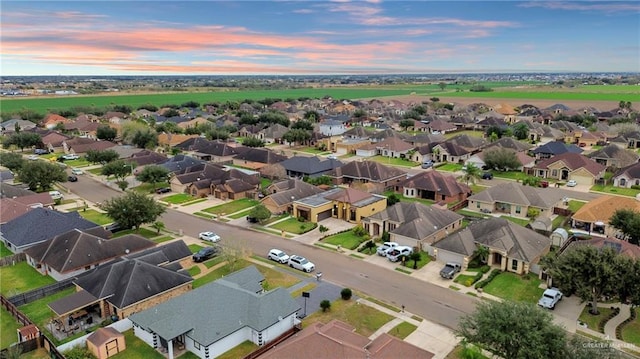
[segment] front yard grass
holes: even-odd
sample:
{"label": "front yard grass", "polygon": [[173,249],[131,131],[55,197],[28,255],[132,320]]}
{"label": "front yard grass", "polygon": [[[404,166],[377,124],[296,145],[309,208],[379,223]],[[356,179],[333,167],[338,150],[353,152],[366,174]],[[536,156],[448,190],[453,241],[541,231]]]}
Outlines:
{"label": "front yard grass", "polygon": [[204,212],[218,215],[225,214],[231,214],[251,207],[255,206],[260,203],[255,200],[247,198],[243,198],[241,199],[235,200],[231,202],[216,206],[205,209],[204,208]]}
{"label": "front yard grass", "polygon": [[578,201],[574,200],[570,200],[568,204],[568,209],[574,213],[575,213],[587,203],[587,202]]}
{"label": "front yard grass", "polygon": [[386,323],[394,318],[390,315],[379,311],[367,305],[356,304],[356,300],[350,300],[346,301],[341,299],[337,299],[331,303],[331,308],[325,312],[319,310],[307,317],[303,322],[303,326],[307,327],[314,323],[320,322],[327,323],[333,319],[337,319],[345,322],[355,327],[356,332],[367,337],[372,334]]}
{"label": "front yard grass", "polygon": [[633,197],[640,193],[640,190],[628,188],[617,187],[611,186],[595,185],[591,187],[590,191],[602,192],[607,193]]}
{"label": "front yard grass", "polygon": [[437,166],[437,170],[442,171],[454,172],[461,171],[463,166],[462,164],[454,163],[447,163],[439,166]]}
{"label": "front yard grass", "polygon": [[340,233],[333,235],[329,236],[322,240],[322,242],[335,245],[339,245],[343,248],[354,250],[364,241],[363,237],[356,236],[351,230],[346,232]]}
{"label": "front yard grass", "polygon": [[280,287],[287,288],[293,286],[301,281],[299,278],[281,271],[277,270],[267,267],[259,265],[255,267],[262,273],[265,278],[264,285],[263,285],[266,290],[274,289]]}
{"label": "front yard grass", "polygon": [[632,321],[624,325],[622,332],[622,337],[625,342],[633,344],[640,347],[640,319],[638,316],[640,309],[636,308],[636,318]]}
{"label": "front yard grass", "polygon": [[137,232],[135,229],[131,229],[117,232],[113,235],[113,238],[121,237],[125,235],[134,234],[136,234],[148,239],[151,239],[158,236],[157,231],[148,229],[143,227],[140,227]]}
{"label": "front yard grass", "polygon": [[467,287],[469,287],[474,284],[473,283],[475,276],[470,275],[460,274],[454,280],[455,283],[458,283],[463,285]]}
{"label": "front yard grass", "polygon": [[126,346],[125,350],[111,357],[113,359],[135,359],[139,358],[152,359],[162,359],[165,357],[152,347],[134,335],[133,329],[129,329],[123,333],[125,338]]}
{"label": "front yard grass", "polygon": [[[431,261],[431,258],[427,252],[422,251],[421,252],[420,251],[421,257],[419,261],[417,261],[417,268],[415,269],[420,269],[426,265]],[[413,269],[414,263],[414,261],[410,259],[407,259],[405,263],[405,267]]]}
{"label": "front yard grass", "polygon": [[231,273],[244,268],[250,265],[251,263],[245,260],[240,259],[236,262],[233,268],[227,263],[227,264],[215,270],[214,270],[199,278],[194,280],[193,285],[194,289],[204,285],[221,278]]}
{"label": "front yard grass", "polygon": [[202,272],[199,266],[195,265],[188,269],[188,273],[193,277],[194,277]]}
{"label": "front yard grass", "polygon": [[0,242],[0,257],[5,257],[13,255],[13,252],[12,252],[5,246],[3,242]]}
{"label": "front yard grass", "polygon": [[292,217],[286,220],[277,223],[269,227],[278,230],[283,230],[286,232],[297,234],[302,234],[314,229],[317,225],[317,223],[309,222],[301,222],[296,219]]}
{"label": "front yard grass", "polygon": [[197,252],[203,248],[205,247],[195,244],[189,244],[188,247],[192,253],[196,253]]}
{"label": "front yard grass", "polygon": [[96,210],[90,209],[88,210],[82,210],[78,211],[78,214],[83,218],[102,226],[113,222],[113,220],[104,213],[98,211]]}
{"label": "front yard grass", "polygon": [[540,288],[541,280],[537,278],[535,278],[533,274],[529,274],[529,279],[525,279],[521,276],[510,272],[502,272],[495,277],[492,281],[483,288],[486,293],[505,299],[531,303],[536,303],[539,299],[544,291],[544,289]]}
{"label": "front yard grass", "polygon": [[504,215],[503,215],[500,217],[508,220],[521,226],[526,227],[528,223],[529,225],[530,220],[526,219],[518,218],[510,216]]}
{"label": "front yard grass", "polygon": [[598,307],[599,315],[594,315],[589,313],[590,307],[586,305],[583,310],[578,319],[581,322],[587,325],[588,328],[595,331],[599,332],[599,323],[610,315],[612,311],[612,309],[604,307]]}
{"label": "front yard grass", "polygon": [[388,333],[389,334],[403,340],[409,335],[417,329],[417,326],[407,322],[402,322],[395,327],[391,329]]}
{"label": "front yard grass", "polygon": [[227,217],[234,219],[237,219],[248,216],[248,215],[252,210],[251,208],[243,211],[237,212],[234,214]]}
{"label": "front yard grass", "polygon": [[21,311],[40,328],[46,328],[46,324],[55,316],[54,312],[48,307],[48,304],[57,300],[75,293],[75,288],[71,287],[56,293],[37,300],[19,307],[20,312]]}
{"label": "front yard grass", "polygon": [[226,259],[224,255],[220,255],[213,258],[203,262],[204,265],[209,269],[225,261]]}
{"label": "front yard grass", "polygon": [[85,171],[88,172],[89,172],[95,175],[100,176],[102,175],[102,167],[97,167],[99,168],[95,168],[87,170]]}
{"label": "front yard grass", "polygon": [[2,307],[0,307],[0,349],[6,348],[17,341],[17,330],[21,327],[12,315],[6,310]]}
{"label": "front yard grass", "polygon": [[376,155],[376,156],[371,157],[368,159],[385,165],[399,166],[408,167],[414,167],[418,165],[419,165],[419,163],[411,161],[401,158],[397,158],[385,156]]}
{"label": "front yard grass", "polygon": [[49,276],[41,275],[36,269],[32,267],[25,261],[13,265],[0,267],[0,278],[2,279],[0,283],[0,293],[8,297],[54,283],[55,283],[55,280]]}
{"label": "front yard grass", "polygon": [[155,190],[161,188],[170,187],[168,180],[163,182],[159,182],[154,185],[150,183],[142,183],[134,188],[135,191],[146,194],[151,194],[155,193]]}
{"label": "front yard grass", "polygon": [[179,193],[161,198],[162,201],[172,204],[181,204],[187,202],[192,201],[197,198],[185,193]]}
{"label": "front yard grass", "polygon": [[494,176],[494,177],[515,180],[522,180],[528,177],[525,173],[518,171],[494,171],[492,172]]}

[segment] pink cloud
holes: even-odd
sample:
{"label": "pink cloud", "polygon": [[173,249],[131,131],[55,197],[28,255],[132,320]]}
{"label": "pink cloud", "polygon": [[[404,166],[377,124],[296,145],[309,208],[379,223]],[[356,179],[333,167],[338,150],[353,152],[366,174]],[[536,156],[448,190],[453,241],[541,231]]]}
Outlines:
{"label": "pink cloud", "polygon": [[594,11],[609,13],[618,12],[635,12],[640,11],[640,4],[636,3],[621,3],[610,1],[603,3],[577,2],[570,2],[572,3],[565,2],[543,1],[537,1],[535,2],[529,2],[520,4],[519,6],[529,8],[538,7],[550,9],[563,10]]}

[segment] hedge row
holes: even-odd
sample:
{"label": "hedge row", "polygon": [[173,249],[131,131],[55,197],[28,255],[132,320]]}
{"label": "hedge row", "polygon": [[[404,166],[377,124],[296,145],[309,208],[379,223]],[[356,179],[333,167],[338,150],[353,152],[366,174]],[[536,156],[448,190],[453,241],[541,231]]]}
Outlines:
{"label": "hedge row", "polygon": [[611,307],[612,310],[610,314],[606,317],[601,320],[598,324],[598,330],[600,333],[604,333],[604,328],[607,322],[619,314],[620,310],[618,307]]}
{"label": "hedge row", "polygon": [[620,340],[624,341],[624,339],[622,335],[622,331],[625,325],[635,320],[636,318],[637,312],[636,314],[636,310],[637,309],[632,306],[630,309],[630,317],[628,318],[623,322],[616,328],[616,338]]}
{"label": "hedge row", "polygon": [[492,270],[488,277],[484,280],[477,282],[474,287],[476,289],[483,288],[493,280],[497,275],[501,273],[501,270],[496,268]]}

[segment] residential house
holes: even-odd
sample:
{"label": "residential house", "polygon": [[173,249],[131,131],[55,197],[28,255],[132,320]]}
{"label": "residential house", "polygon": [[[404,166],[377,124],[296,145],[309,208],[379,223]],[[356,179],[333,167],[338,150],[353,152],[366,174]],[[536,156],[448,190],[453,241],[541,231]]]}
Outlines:
{"label": "residential house", "polygon": [[434,159],[438,162],[443,162],[462,163],[469,159],[474,154],[478,152],[488,144],[484,139],[470,136],[465,134],[466,135],[459,135],[436,145],[432,150]]}
{"label": "residential house", "polygon": [[603,178],[606,167],[598,163],[583,155],[575,153],[567,152],[542,161],[537,164],[533,167],[533,173],[536,177],[556,179],[565,181],[570,180],[575,180],[578,184],[591,185],[595,184],[596,180]]}
{"label": "residential house", "polygon": [[613,185],[617,187],[622,187],[629,188],[632,186],[640,186],[640,163],[635,163],[617,171],[612,178],[613,180]]}
{"label": "residential house", "polygon": [[64,125],[71,122],[72,121],[60,115],[56,114],[49,114],[47,115],[46,115],[42,122],[43,127],[44,127],[51,130],[57,127],[59,124]]}
{"label": "residential house", "polygon": [[156,152],[148,150],[141,150],[132,154],[131,154],[127,161],[135,163],[136,167],[136,171],[145,166],[150,165],[158,165],[165,162],[168,158],[166,155]]}
{"label": "residential house", "polygon": [[78,312],[97,312],[102,319],[116,317],[120,320],[127,318],[135,313],[152,308],[159,304],[189,292],[192,288],[193,279],[179,262],[187,259],[190,266],[192,253],[183,241],[176,241],[140,252],[124,256],[120,259],[101,266],[89,273],[78,277],[74,282],[76,291],[70,295],[48,304],[56,317],[66,326],[66,319],[71,315]]}
{"label": "residential house", "polygon": [[588,147],[595,146],[605,139],[597,135],[586,130],[580,129],[572,131],[566,133],[564,141],[566,143],[578,144],[580,148],[581,147]]}
{"label": "residential house", "polygon": [[293,329],[296,324],[296,313],[300,308],[285,288],[278,288],[264,292],[261,282],[265,279],[255,267],[251,266],[226,276],[213,282],[159,304],[149,309],[133,314],[129,318],[133,323],[134,334],[148,345],[156,349],[161,349],[168,354],[168,359],[174,359],[174,346],[180,346],[202,359],[215,358],[246,341],[250,341],[259,346],[264,345]]}
{"label": "residential house", "polygon": [[[55,202],[47,191],[42,193],[34,193],[23,196],[15,197],[13,196],[0,198],[0,224],[6,223],[14,219],[19,217],[33,209],[38,208],[53,206]],[[3,184],[2,186],[4,191],[8,187],[13,187],[9,185]]]}
{"label": "residential house", "polygon": [[610,140],[610,143],[618,146],[624,148],[636,149],[640,148],[640,131],[631,131],[633,132],[628,132],[620,135]]}
{"label": "residential house", "polygon": [[581,246],[591,246],[600,249],[608,248],[614,250],[619,255],[627,257],[636,260],[640,260],[640,246],[631,243],[627,241],[615,238],[595,237],[593,238],[574,241],[567,246],[563,253],[574,248]]}
{"label": "residential house", "polygon": [[261,202],[272,214],[279,214],[287,212],[291,213],[293,201],[297,199],[306,198],[325,191],[318,187],[296,179],[289,179],[274,183],[267,188],[268,195],[261,200]]}
{"label": "residential house", "polygon": [[100,227],[96,224],[83,218],[76,212],[71,212],[65,213],[46,208],[35,208],[22,215],[2,225],[0,229],[0,238],[8,249],[15,253],[20,253],[30,247],[46,241],[58,235],[73,229],[87,230],[91,228]]}
{"label": "residential house", "polygon": [[102,125],[98,122],[89,120],[87,116],[80,117],[72,122],[64,124],[64,129],[69,132],[76,134],[84,138],[91,138],[96,139],[98,126]]}
{"label": "residential house", "polygon": [[608,168],[624,168],[637,163],[640,157],[636,152],[625,149],[613,144],[608,145],[587,155],[587,156],[596,162]]}
{"label": "residential house", "polygon": [[154,247],[155,243],[139,235],[131,234],[109,239],[109,233],[101,227],[87,230],[74,229],[58,235],[44,242],[28,248],[24,251],[28,264],[35,268],[44,275],[48,275],[59,281],[80,275],[121,256]]}
{"label": "residential house", "polygon": [[379,237],[385,232],[389,232],[391,241],[404,245],[414,247],[433,255],[432,245],[446,236],[462,228],[463,216],[451,211],[433,206],[428,206],[418,202],[398,202],[382,211],[367,217],[362,222],[365,230],[373,237]]}
{"label": "residential house", "polygon": [[3,121],[0,125],[0,132],[3,134],[10,134],[14,133],[18,131],[28,131],[36,127],[36,125],[34,122],[20,119],[9,119],[11,120]]}
{"label": "residential house", "polygon": [[53,131],[47,131],[41,134],[41,138],[42,142],[47,149],[51,152],[58,150],[64,150],[63,145],[66,141],[70,140],[74,137]]}
{"label": "residential house", "polygon": [[350,185],[362,183],[367,184],[371,184],[375,190],[382,192],[387,189],[396,187],[395,185],[405,179],[407,175],[406,172],[394,167],[390,167],[374,161],[352,161],[327,173],[327,175],[333,178],[334,184],[339,185]]}
{"label": "residential house", "polygon": [[319,123],[318,129],[320,133],[326,136],[334,136],[343,135],[348,129],[343,120],[331,119],[325,119]]}
{"label": "residential house", "polygon": [[481,128],[479,129],[485,130],[491,127],[496,127],[505,130],[508,128],[509,124],[502,119],[501,118],[491,117],[487,117],[483,119],[482,119],[476,123],[476,128]]}
{"label": "residential house", "polygon": [[267,165],[281,162],[287,159],[287,157],[282,155],[277,154],[270,150],[263,148],[250,148],[244,152],[237,155],[233,160],[234,165],[248,168],[252,169],[257,170]]}
{"label": "residential house", "polygon": [[286,170],[287,176],[291,178],[297,177],[298,178],[308,177],[313,178],[321,176],[335,169],[344,165],[341,161],[334,159],[327,159],[314,156],[295,156],[278,163]]}
{"label": "residential house", "polygon": [[617,229],[609,224],[610,219],[617,209],[628,209],[636,212],[640,212],[640,201],[630,197],[604,195],[588,202],[581,207],[577,212],[572,215],[572,227],[589,232],[591,234],[598,234],[606,236],[612,236],[617,233]]}
{"label": "residential house", "polygon": [[342,135],[344,139],[357,139],[361,140],[368,139],[375,133],[375,130],[366,127],[360,126],[355,126],[343,133]]}
{"label": "residential house", "polygon": [[514,217],[527,218],[528,209],[533,208],[540,211],[539,216],[550,217],[553,213],[553,208],[562,204],[562,196],[553,191],[544,191],[546,189],[527,186],[512,182],[498,184],[487,189],[481,192],[468,197],[468,205],[467,210],[477,212],[500,213]]}
{"label": "residential house", "polygon": [[394,158],[407,158],[411,157],[409,153],[415,148],[412,144],[408,143],[397,137],[389,137],[375,144],[378,155],[385,157]]}
{"label": "residential house", "polygon": [[260,177],[258,172],[250,172],[235,168],[226,168],[219,165],[206,163],[206,164],[194,166],[189,168],[183,172],[172,177],[169,182],[173,192],[180,193],[185,192],[197,197],[205,197],[211,195],[222,200],[231,199],[237,199],[249,197],[253,197],[254,193],[258,190],[260,183]]}
{"label": "residential house", "polygon": [[335,358],[368,359],[411,358],[432,359],[434,354],[424,350],[386,333],[377,336],[372,340],[356,332],[355,327],[335,319],[325,324],[318,322],[310,325],[294,336],[280,343],[259,357],[261,359],[287,359],[310,358]]}
{"label": "residential house", "polygon": [[395,192],[399,193],[408,198],[417,198],[430,200],[438,202],[451,203],[457,203],[466,200],[467,196],[471,195],[471,190],[468,185],[457,182],[455,176],[447,174],[434,170],[430,171],[421,172],[395,185]]}
{"label": "residential house", "polygon": [[289,131],[289,128],[277,123],[272,125],[258,132],[256,137],[261,140],[266,144],[277,143],[281,144],[285,142],[282,138],[285,133]]}
{"label": "residential house", "polygon": [[502,137],[496,141],[487,145],[484,150],[495,148],[504,148],[513,150],[517,152],[521,152],[528,151],[532,147],[531,145],[521,141],[519,141],[511,137]]}
{"label": "residential house", "polygon": [[341,188],[337,187],[308,197],[293,200],[292,208],[292,212],[294,216],[314,223],[318,223],[323,220],[331,217],[344,220],[351,223],[360,224],[362,219],[385,209],[387,204],[386,197],[352,188]]}
{"label": "residential house", "polygon": [[189,139],[194,138],[200,138],[200,136],[196,134],[190,135],[181,134],[167,133],[162,133],[158,134],[158,146],[165,146],[174,147],[179,144]]}
{"label": "residential house", "polygon": [[436,119],[427,124],[427,126],[431,133],[440,134],[442,134],[455,131],[458,129],[455,124],[452,123],[441,119]]}
{"label": "residential house", "polygon": [[249,150],[247,147],[235,146],[226,142],[216,141],[211,141],[201,138],[188,139],[175,147],[191,151],[194,157],[206,161],[210,161],[216,163],[231,163],[234,157],[243,151]]}
{"label": "residential house", "polygon": [[579,154],[583,152],[583,150],[577,146],[573,144],[565,144],[564,142],[556,141],[552,141],[554,142],[549,142],[542,145],[533,150],[532,149],[532,154],[539,160],[547,159],[561,154],[568,153],[574,153]]}
{"label": "residential house", "polygon": [[65,153],[84,154],[90,150],[99,151],[103,151],[111,148],[117,145],[112,142],[93,139],[91,138],[81,138],[77,137],[69,140],[66,140],[62,143],[63,149]]}
{"label": "residential house", "polygon": [[204,164],[204,161],[196,159],[190,156],[187,156],[183,154],[179,154],[169,158],[169,159],[159,165],[167,169],[170,174],[175,174],[184,173],[188,169],[194,166],[200,165]]}
{"label": "residential house", "polygon": [[488,264],[501,270],[518,274],[525,274],[530,272],[539,273],[540,269],[538,265],[540,258],[549,252],[551,245],[551,240],[545,236],[503,218],[492,218],[472,223],[464,229],[448,236],[442,240],[434,244],[434,255],[441,263],[452,262],[461,264],[464,270],[478,247],[483,246],[489,248]]}

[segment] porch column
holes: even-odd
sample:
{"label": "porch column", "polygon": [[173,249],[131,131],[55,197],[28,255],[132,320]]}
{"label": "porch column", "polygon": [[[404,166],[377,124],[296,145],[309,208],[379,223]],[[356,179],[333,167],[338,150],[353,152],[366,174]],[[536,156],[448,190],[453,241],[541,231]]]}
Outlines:
{"label": "porch column", "polygon": [[504,255],[502,255],[501,262],[501,269],[502,271],[506,271],[507,265],[507,259],[506,254]]}
{"label": "porch column", "polygon": [[167,340],[168,348],[168,358],[170,359],[174,359],[173,352],[173,339],[168,341]]}

